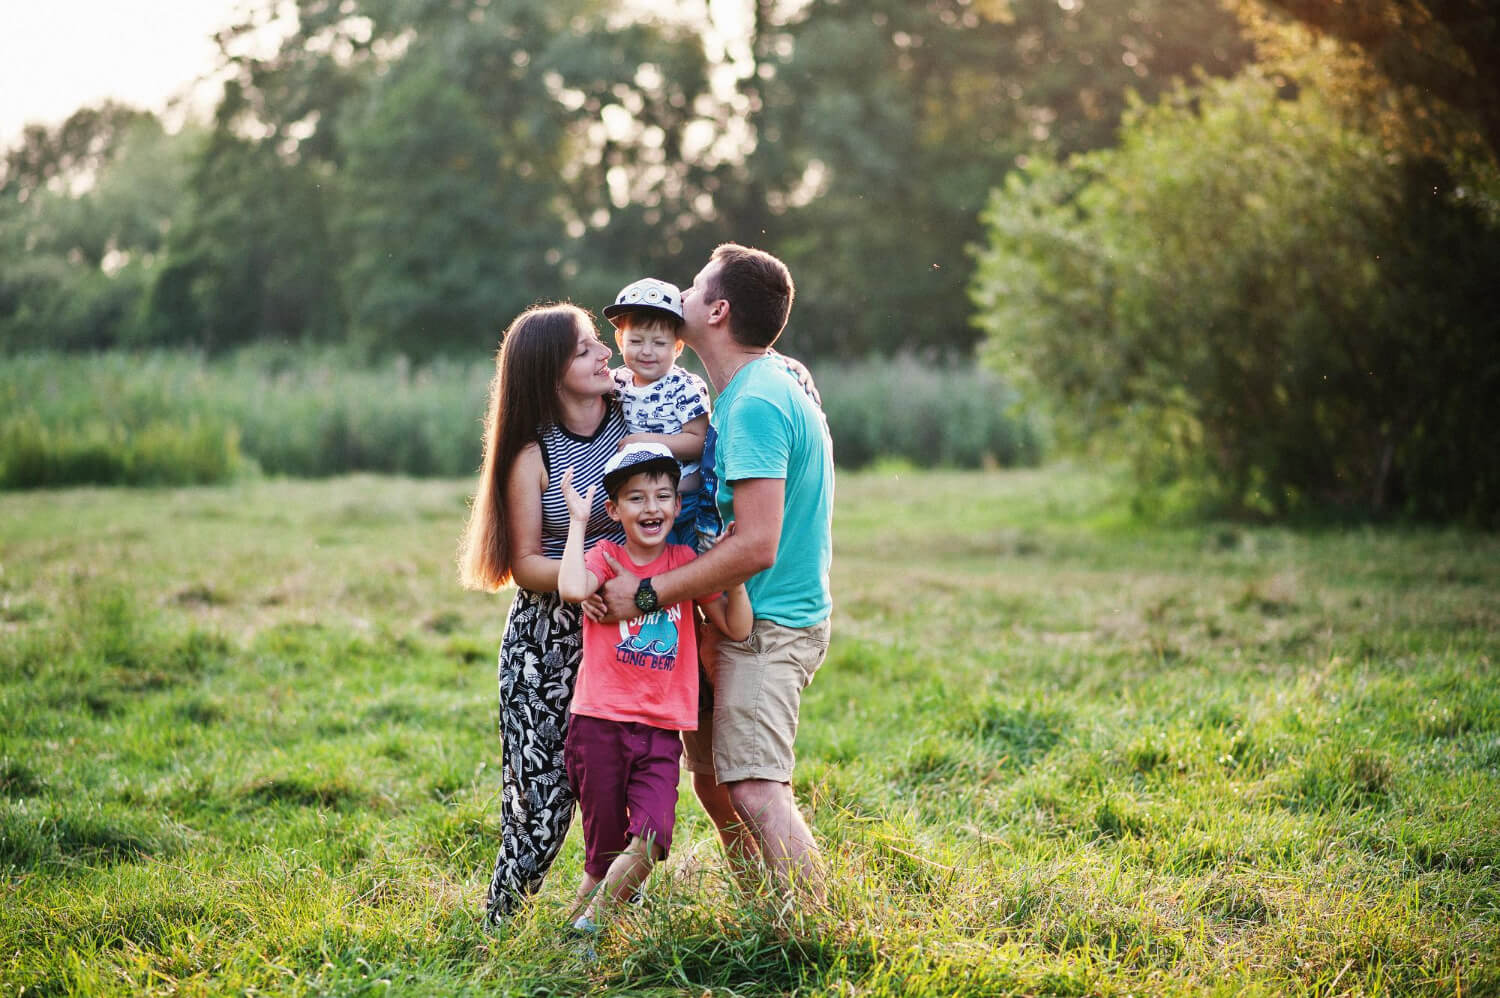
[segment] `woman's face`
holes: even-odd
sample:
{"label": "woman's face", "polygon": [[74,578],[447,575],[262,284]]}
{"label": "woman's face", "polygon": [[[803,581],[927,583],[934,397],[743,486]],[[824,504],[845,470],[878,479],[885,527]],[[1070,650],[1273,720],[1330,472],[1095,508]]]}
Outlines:
{"label": "woman's face", "polygon": [[563,375],[560,390],[580,397],[601,396],[614,389],[608,366],[611,351],[598,337],[596,331],[591,323],[580,317],[574,354]]}

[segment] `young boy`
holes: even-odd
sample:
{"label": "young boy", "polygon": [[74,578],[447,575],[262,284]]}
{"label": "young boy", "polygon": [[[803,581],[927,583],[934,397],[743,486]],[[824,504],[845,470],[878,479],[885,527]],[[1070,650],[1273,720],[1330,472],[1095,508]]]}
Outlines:
{"label": "young boy", "polygon": [[681,293],[675,284],[647,277],[626,286],[602,313],[616,327],[616,340],[625,365],[613,371],[629,434],[625,441],[663,444],[682,465],[680,487],[681,509],[671,535],[671,542],[691,546],[701,554],[720,530],[720,522],[710,497],[713,489],[705,490],[705,474],[712,475],[709,467],[701,465],[709,422],[709,397],[704,380],[675,364],[684,347],[679,334],[683,321]]}
{"label": "young boy", "polygon": [[[697,728],[699,689],[693,603],[687,600],[611,626],[584,618],[582,663],[573,698],[565,747],[565,768],[582,813],[585,847],[584,878],[579,890],[580,903],[589,902],[573,926],[591,931],[601,904],[629,897],[669,850],[675,815],[681,746],[678,732]],[[654,443],[626,444],[606,465],[603,480],[608,514],[624,527],[625,545],[600,540],[585,556],[584,537],[597,485],[581,496],[572,485],[573,468],[566,469],[560,482],[570,510],[570,528],[559,571],[559,594],[565,601],[582,602],[614,574],[605,555],[645,579],[693,560],[692,548],[669,543],[668,536],[678,510],[679,464],[665,445]],[[739,641],[749,636],[754,621],[744,585],[696,603],[719,630]]]}

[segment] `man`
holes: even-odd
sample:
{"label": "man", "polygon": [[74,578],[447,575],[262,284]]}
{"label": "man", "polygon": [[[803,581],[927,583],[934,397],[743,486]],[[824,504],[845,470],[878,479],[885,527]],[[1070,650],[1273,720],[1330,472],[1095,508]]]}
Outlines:
{"label": "man", "polygon": [[703,461],[712,459],[726,534],[712,550],[685,566],[647,580],[622,570],[600,590],[611,618],[625,618],[745,582],[756,620],[747,641],[705,639],[718,647],[713,714],[700,716],[699,731],[683,738],[696,792],[718,829],[731,860],[743,864],[758,854],[782,888],[797,884],[821,895],[819,853],[790,788],[801,693],[826,655],[829,642],[831,534],[834,481],[831,443],[822,411],[771,347],[785,327],[795,290],[787,267],[770,253],[724,243],[683,293],[683,340],[698,355],[718,392]]}

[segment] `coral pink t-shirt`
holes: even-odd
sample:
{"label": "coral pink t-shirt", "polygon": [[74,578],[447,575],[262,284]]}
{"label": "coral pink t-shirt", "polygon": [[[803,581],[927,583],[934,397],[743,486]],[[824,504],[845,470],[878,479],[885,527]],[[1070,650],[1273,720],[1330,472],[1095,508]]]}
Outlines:
{"label": "coral pink t-shirt", "polygon": [[[617,721],[645,723],[668,730],[696,730],[698,711],[698,663],[692,601],[684,601],[643,616],[609,625],[583,620],[583,661],[570,710],[575,714]],[[689,546],[670,544],[650,565],[636,566],[622,545],[602,539],[585,556],[585,567],[603,583],[616,575],[605,560],[606,553],[639,577],[656,576],[687,563],[697,555]],[[717,596],[695,602],[708,602]]]}

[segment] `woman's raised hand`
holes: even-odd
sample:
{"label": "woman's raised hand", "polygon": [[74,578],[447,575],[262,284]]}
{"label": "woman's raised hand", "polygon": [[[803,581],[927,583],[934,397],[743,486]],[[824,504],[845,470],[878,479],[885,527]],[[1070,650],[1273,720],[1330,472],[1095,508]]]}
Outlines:
{"label": "woman's raised hand", "polygon": [[591,518],[594,500],[598,488],[598,484],[591,485],[587,491],[586,495],[580,495],[572,484],[575,467],[570,466],[564,471],[561,481],[561,488],[572,519],[586,522]]}

